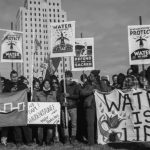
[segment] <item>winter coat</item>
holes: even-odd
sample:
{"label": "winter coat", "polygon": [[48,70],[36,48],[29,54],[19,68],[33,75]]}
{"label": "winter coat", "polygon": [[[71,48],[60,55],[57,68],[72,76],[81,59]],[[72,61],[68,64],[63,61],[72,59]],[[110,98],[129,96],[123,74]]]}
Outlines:
{"label": "winter coat", "polygon": [[84,108],[88,108],[92,106],[95,106],[95,98],[93,90],[95,89],[100,90],[100,86],[98,85],[92,85],[89,83],[88,83],[80,90],[80,94],[84,99],[84,103],[83,104]]}
{"label": "winter coat", "polygon": [[[66,85],[66,92],[69,93],[70,96],[66,98],[68,104],[67,107],[69,109],[76,108],[77,106],[77,104],[79,100],[79,92],[80,86],[75,82],[70,83],[72,84]],[[60,101],[61,105],[64,101],[64,97],[63,94],[64,96],[64,91],[62,87],[60,91],[61,92],[60,99]]]}
{"label": "winter coat", "polygon": [[36,96],[35,94],[33,101],[36,102],[56,102],[56,92],[54,91],[50,91],[46,93],[44,91],[43,91],[36,92]]}

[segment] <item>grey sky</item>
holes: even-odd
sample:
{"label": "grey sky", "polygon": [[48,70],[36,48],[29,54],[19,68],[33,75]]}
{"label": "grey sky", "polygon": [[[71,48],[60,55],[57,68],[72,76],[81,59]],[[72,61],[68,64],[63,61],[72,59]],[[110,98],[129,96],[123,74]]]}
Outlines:
{"label": "grey sky", "polygon": [[[132,25],[139,24],[138,18],[141,14],[143,20],[143,24],[150,24],[150,10],[149,8],[150,4],[150,0],[62,0],[62,7],[67,13],[69,21],[74,20],[76,21],[76,37],[80,37],[80,33],[82,32],[84,37],[94,37],[95,41],[95,55],[96,69],[100,69],[102,74],[107,74],[111,75],[115,73],[124,72],[124,74],[129,66],[128,55],[128,45],[127,26]],[[10,29],[10,22],[14,20],[18,9],[21,6],[23,6],[24,0],[0,0],[0,28],[5,28]],[[2,66],[0,63],[0,68]]]}

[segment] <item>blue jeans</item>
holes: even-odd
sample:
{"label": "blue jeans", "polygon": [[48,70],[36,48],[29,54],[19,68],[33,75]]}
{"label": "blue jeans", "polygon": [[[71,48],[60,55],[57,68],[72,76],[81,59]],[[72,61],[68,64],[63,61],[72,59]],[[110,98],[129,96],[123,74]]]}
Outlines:
{"label": "blue jeans", "polygon": [[[77,132],[77,108],[71,108],[73,109],[69,109],[67,110],[68,114],[67,112],[68,120],[70,119],[71,123],[71,134],[73,135],[70,135],[75,137]],[[66,128],[65,130],[65,112],[66,111],[62,110],[62,125],[64,132],[64,136],[69,136],[69,132]]]}

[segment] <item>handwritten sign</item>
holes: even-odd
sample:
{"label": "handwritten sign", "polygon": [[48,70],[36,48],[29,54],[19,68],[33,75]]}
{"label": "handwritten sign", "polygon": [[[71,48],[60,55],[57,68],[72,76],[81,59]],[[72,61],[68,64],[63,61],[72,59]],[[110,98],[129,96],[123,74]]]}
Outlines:
{"label": "handwritten sign", "polygon": [[28,105],[28,124],[60,124],[60,103],[56,102],[29,102]]}
{"label": "handwritten sign", "polygon": [[123,92],[119,90],[115,90],[113,91],[109,94],[101,94],[97,92],[95,92],[96,107],[97,112],[98,138],[98,143],[100,144],[104,144],[112,142],[120,142],[133,141],[131,142],[138,141],[150,141],[150,92],[140,89],[136,89],[138,90],[132,90],[126,93],[123,93]]}

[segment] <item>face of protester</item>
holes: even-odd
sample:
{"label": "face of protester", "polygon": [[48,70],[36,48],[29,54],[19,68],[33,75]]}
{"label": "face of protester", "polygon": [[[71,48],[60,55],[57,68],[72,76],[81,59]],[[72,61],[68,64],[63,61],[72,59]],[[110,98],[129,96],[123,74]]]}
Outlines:
{"label": "face of protester", "polygon": [[40,83],[44,82],[43,81],[43,78],[41,76],[39,79]]}
{"label": "face of protester", "polygon": [[50,85],[49,81],[45,81],[44,84],[44,88],[47,90],[51,88]]}
{"label": "face of protester", "polygon": [[117,84],[117,76],[114,76],[113,79],[113,83]]}
{"label": "face of protester", "polygon": [[18,75],[19,74],[15,73],[11,75],[11,81],[15,83],[18,81]]}
{"label": "face of protester", "polygon": [[58,84],[56,80],[53,80],[52,83],[53,88],[54,86],[54,90],[57,90],[58,88]]}
{"label": "face of protester", "polygon": [[35,82],[34,87],[36,89],[40,89],[40,83],[39,82]]}
{"label": "face of protester", "polygon": [[139,78],[141,84],[146,87],[147,85],[148,87],[148,81],[144,76],[144,79],[141,75]]}
{"label": "face of protester", "polygon": [[24,79],[23,83],[28,86],[29,84],[28,80],[26,79]]}
{"label": "face of protester", "polygon": [[90,73],[90,74],[89,78],[91,82],[94,82],[95,81],[95,77],[94,74]]}
{"label": "face of protester", "polygon": [[72,77],[68,76],[65,77],[66,80],[66,84],[69,85],[72,81]]}

